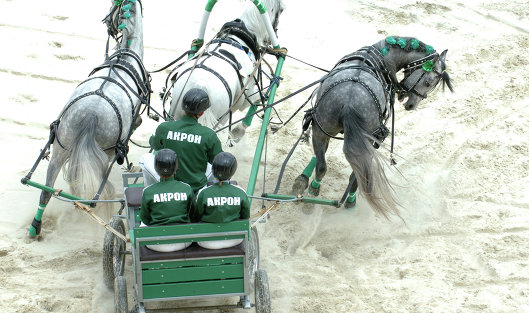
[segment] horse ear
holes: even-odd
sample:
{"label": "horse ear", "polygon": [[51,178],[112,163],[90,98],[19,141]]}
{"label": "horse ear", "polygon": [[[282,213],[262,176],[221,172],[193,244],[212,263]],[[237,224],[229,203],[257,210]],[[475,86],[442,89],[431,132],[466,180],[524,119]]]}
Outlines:
{"label": "horse ear", "polygon": [[445,62],[446,56],[448,50],[446,48],[441,54],[439,58],[442,62]]}

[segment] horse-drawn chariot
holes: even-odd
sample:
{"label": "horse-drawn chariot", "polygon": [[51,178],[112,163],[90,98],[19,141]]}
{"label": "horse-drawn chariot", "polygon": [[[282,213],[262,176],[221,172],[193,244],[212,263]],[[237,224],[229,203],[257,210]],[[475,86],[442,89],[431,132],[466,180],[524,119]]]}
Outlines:
{"label": "horse-drawn chariot", "polygon": [[[255,308],[258,313],[271,311],[267,274],[259,266],[259,245],[257,232],[253,225],[283,200],[337,206],[354,207],[357,188],[365,194],[371,206],[384,215],[391,211],[392,205],[377,193],[388,194],[389,186],[374,151],[388,134],[385,124],[393,114],[394,94],[409,97],[406,109],[413,109],[441,80],[452,89],[445,65],[446,51],[439,55],[431,47],[413,38],[388,38],[341,59],[334,69],[320,79],[279,101],[274,101],[286,52],[279,46],[275,33],[278,17],[282,10],[279,0],[269,0],[276,5],[268,12],[260,0],[252,0],[258,10],[258,18],[263,20],[260,35],[267,34],[278,63],[265,93],[259,88],[262,108],[258,110],[255,101],[245,93],[260,82],[256,77],[261,60],[252,48],[263,40],[258,36],[253,39],[239,19],[222,29],[220,38],[216,38],[202,48],[206,22],[217,0],[208,0],[198,36],[188,53],[189,61],[175,67],[168,77],[173,83],[170,89],[163,89],[163,103],[171,95],[171,110],[163,118],[176,119],[182,94],[188,88],[200,86],[200,82],[216,79],[216,84],[207,85],[209,95],[220,108],[213,112],[210,126],[214,128],[229,121],[228,127],[242,121],[247,125],[255,114],[262,112],[262,124],[257,140],[246,193],[253,199],[273,106],[295,94],[317,84],[316,105],[307,111],[303,132],[312,124],[315,156],[296,181],[290,195],[277,194],[283,170],[295,147],[291,150],[283,164],[274,193],[262,193],[262,199],[276,203],[257,212],[257,219],[235,221],[223,224],[201,223],[140,227],[139,209],[144,185],[141,173],[123,173],[124,197],[121,208],[109,223],[97,220],[107,228],[103,250],[104,283],[115,292],[115,312],[128,312],[129,299],[127,287],[132,285],[135,312],[152,311],[157,303],[173,301],[179,302],[177,310],[190,310],[192,306],[182,300],[198,300],[216,298],[239,298],[234,305],[211,305],[217,308],[228,307]],[[31,237],[39,236],[43,212],[51,196],[70,199],[92,215],[91,210],[83,204],[95,205],[102,192],[113,164],[127,158],[128,142],[139,116],[142,103],[148,106],[150,89],[140,84],[134,89],[120,87],[119,74],[130,74],[128,86],[135,86],[142,72],[142,81],[149,82],[149,76],[137,54],[143,57],[143,45],[141,41],[141,3],[136,7],[136,0],[116,1],[108,16],[110,30],[126,30],[129,34],[140,33],[129,40],[122,40],[121,61],[113,61],[111,56],[102,68],[108,76],[87,79],[96,85],[83,85],[81,96],[76,93],[58,120],[51,125],[50,139],[22,183],[42,189],[38,210],[29,232]],[[65,119],[65,112],[81,99],[97,96],[102,105],[112,104],[107,110],[116,111],[118,136],[109,141],[110,148],[96,146],[98,131],[75,130],[80,133],[90,135],[90,148],[114,157],[107,169],[101,167],[94,172],[101,174],[102,182],[91,201],[52,188],[59,171],[68,158],[74,164],[73,152],[87,147],[75,147],[81,137],[66,132],[68,125],[78,125]],[[307,188],[316,197],[326,169],[325,156],[329,140],[344,132],[344,152],[353,170],[341,201],[302,197]],[[31,176],[40,161],[48,156],[52,143],[54,147],[45,186],[31,181]],[[211,250],[199,247],[198,242],[241,238],[243,243],[231,248]],[[185,242],[193,244],[183,250],[172,252],[155,252],[146,246]],[[111,102],[102,90],[112,82],[121,97]],[[242,119],[233,123],[231,114],[234,109],[248,108],[248,114]],[[93,161],[93,153],[82,153],[92,159],[79,163],[108,165],[103,156],[99,162]],[[127,120],[122,120],[119,108],[113,102],[126,103]],[[127,255],[131,255],[132,277],[125,270]],[[395,74],[403,68],[404,80],[398,81]],[[391,58],[395,68],[387,68],[384,60]],[[133,72],[127,65],[131,62],[139,68]],[[72,172],[92,172],[90,168],[80,171],[74,166]],[[246,125],[232,133],[242,135]],[[309,187],[309,179],[315,169],[316,174]],[[366,99],[358,101],[357,92]],[[72,176],[71,181],[84,181]],[[139,53],[129,52],[136,47]],[[87,120],[86,125],[96,125]],[[216,69],[216,62],[223,64]],[[358,116],[363,111],[367,116]]]}
{"label": "horse-drawn chariot", "polygon": [[[141,173],[124,173],[123,177],[125,201],[124,212],[120,212],[111,219],[110,226],[123,236],[107,230],[103,250],[103,265],[105,284],[114,289],[115,301],[115,312],[128,312],[128,297],[125,267],[127,255],[131,255],[133,275],[133,295],[136,312],[149,312],[148,306],[161,302],[176,301],[178,306],[170,310],[192,310],[190,306],[183,305],[176,300],[207,299],[218,297],[239,299],[236,304],[228,305],[213,304],[215,308],[255,308],[256,312],[271,312],[267,273],[259,267],[259,244],[257,232],[248,220],[240,220],[227,223],[197,223],[161,226],[140,227],[139,209],[141,202],[143,186]],[[196,242],[228,239],[243,239],[242,243],[234,247],[214,250],[200,247]],[[193,242],[190,246],[183,250],[172,252],[157,252],[146,247],[148,245],[156,245],[183,242]],[[129,234],[130,244],[123,239]],[[202,309],[206,307],[202,305],[192,309]]]}

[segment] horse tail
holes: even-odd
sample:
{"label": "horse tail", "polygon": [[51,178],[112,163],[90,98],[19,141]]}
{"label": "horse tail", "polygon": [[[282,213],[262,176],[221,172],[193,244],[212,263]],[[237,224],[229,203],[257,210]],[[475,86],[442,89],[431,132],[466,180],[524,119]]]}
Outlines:
{"label": "horse tail", "polygon": [[[96,131],[98,119],[95,113],[90,112],[86,114],[77,126],[71,149],[71,153],[65,173],[65,180],[69,182],[72,194],[81,196],[85,199],[93,199],[98,190],[108,166],[109,160],[107,155],[99,146],[96,141]],[[114,194],[114,188],[108,180],[102,193],[103,198],[111,198]]]}
{"label": "horse tail", "polygon": [[215,130],[218,129],[223,126],[221,122],[219,121],[219,117],[216,116],[214,111],[210,108],[204,112],[202,116],[200,116],[199,121],[201,124],[207,127]]}
{"label": "horse tail", "polygon": [[372,137],[364,118],[351,106],[345,106],[343,115],[344,139],[343,151],[357,179],[360,194],[364,197],[373,209],[388,219],[390,214],[394,214],[400,217],[398,207],[399,205],[395,198],[393,189],[384,171],[383,161],[377,151],[373,146],[369,138]]}

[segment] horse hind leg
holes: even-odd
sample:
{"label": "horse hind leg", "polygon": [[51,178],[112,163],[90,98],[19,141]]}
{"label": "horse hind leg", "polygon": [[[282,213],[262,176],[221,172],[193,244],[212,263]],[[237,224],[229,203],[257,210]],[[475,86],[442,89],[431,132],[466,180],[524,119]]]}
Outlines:
{"label": "horse hind leg", "polygon": [[[68,152],[57,145],[54,145],[54,152],[51,158],[50,163],[47,169],[46,186],[53,188],[57,177],[60,171],[68,157]],[[42,217],[45,209],[51,198],[51,192],[42,191],[40,197],[38,208],[34,218],[29,228],[29,236],[32,238],[40,234],[41,230],[42,221]]]}
{"label": "horse hind leg", "polygon": [[349,210],[354,208],[356,205],[356,195],[358,188],[358,182],[354,173],[353,171],[350,176],[350,184],[351,186],[348,191],[347,199],[345,200],[344,207]]}
{"label": "horse hind leg", "polygon": [[313,127],[313,148],[315,153],[316,161],[316,172],[314,177],[310,185],[308,191],[310,195],[318,196],[320,191],[320,184],[326,173],[327,169],[325,154],[327,150],[330,138],[321,131],[316,131]]}
{"label": "horse hind leg", "polygon": [[313,172],[316,165],[316,156],[313,156],[311,160],[307,166],[302,173],[297,177],[296,178],[292,186],[291,193],[291,194],[298,195],[302,194],[307,188],[309,184],[309,179],[312,175]]}

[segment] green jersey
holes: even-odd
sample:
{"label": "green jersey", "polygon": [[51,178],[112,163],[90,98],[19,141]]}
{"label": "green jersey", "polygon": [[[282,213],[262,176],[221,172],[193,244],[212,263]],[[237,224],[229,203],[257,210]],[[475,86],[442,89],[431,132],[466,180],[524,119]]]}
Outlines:
{"label": "green jersey", "polygon": [[179,121],[168,121],[164,122],[158,126],[155,133],[150,139],[149,143],[153,149],[158,150],[164,148],[169,148],[176,152],[178,157],[178,169],[176,173],[176,179],[187,183],[192,187],[195,192],[204,186],[207,182],[207,178],[205,174],[207,167],[207,162],[212,163],[213,159],[218,153],[222,152],[222,147],[219,139],[213,130],[198,123],[197,119],[190,116],[184,115]]}
{"label": "green jersey", "polygon": [[228,222],[239,219],[249,219],[250,215],[250,204],[246,192],[241,187],[224,182],[221,187],[218,182],[213,185],[203,189],[198,193],[194,211],[192,215],[194,221],[199,221],[217,223],[221,223]]}
{"label": "green jersey", "polygon": [[173,178],[168,179],[154,184],[147,187],[143,190],[142,201],[140,212],[140,216],[143,223],[149,226],[154,225],[161,225],[179,223],[186,223],[190,222],[189,213],[192,211],[194,202],[194,193],[192,189],[188,184],[178,181]]}

